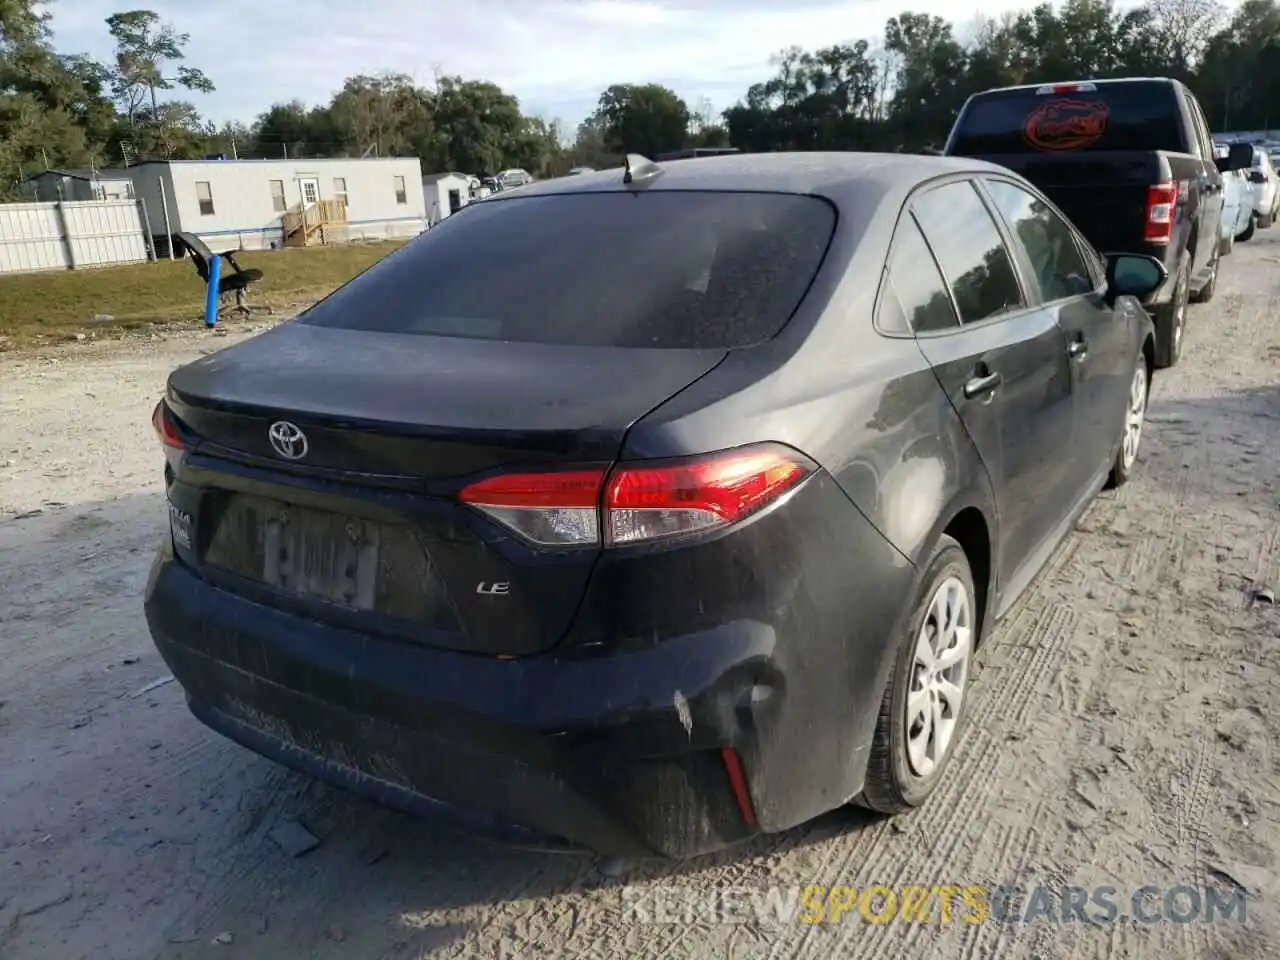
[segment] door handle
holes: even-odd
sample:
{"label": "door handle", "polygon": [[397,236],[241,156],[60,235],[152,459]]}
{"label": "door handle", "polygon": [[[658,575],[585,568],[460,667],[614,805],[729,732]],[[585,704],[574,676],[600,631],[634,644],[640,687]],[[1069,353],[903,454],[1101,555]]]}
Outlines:
{"label": "door handle", "polygon": [[983,375],[979,375],[972,378],[964,384],[964,395],[966,399],[973,399],[993,393],[1002,383],[1002,375],[996,371]]}
{"label": "door handle", "polygon": [[1082,359],[1088,354],[1088,343],[1085,339],[1081,338],[1071,342],[1068,348],[1068,354],[1073,359]]}

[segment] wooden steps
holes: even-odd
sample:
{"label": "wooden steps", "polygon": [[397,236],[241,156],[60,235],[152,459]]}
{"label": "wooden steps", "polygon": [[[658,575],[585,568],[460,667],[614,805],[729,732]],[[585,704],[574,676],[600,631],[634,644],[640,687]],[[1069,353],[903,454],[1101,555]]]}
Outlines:
{"label": "wooden steps", "polygon": [[346,204],[341,200],[323,199],[304,207],[300,202],[282,214],[281,219],[284,247],[303,247],[347,242],[348,237]]}

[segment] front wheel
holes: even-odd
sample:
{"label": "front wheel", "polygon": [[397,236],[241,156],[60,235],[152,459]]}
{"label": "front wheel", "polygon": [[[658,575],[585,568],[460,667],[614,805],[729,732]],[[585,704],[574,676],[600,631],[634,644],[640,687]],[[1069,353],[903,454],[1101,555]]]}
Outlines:
{"label": "front wheel", "polygon": [[857,802],[881,814],[897,814],[920,806],[935,789],[952,754],[963,726],[971,660],[978,637],[977,603],[970,566],[960,544],[944,535],[928,563],[906,633],[902,636],[890,681],[884,694],[871,749],[863,792]]}
{"label": "front wheel", "polygon": [[1110,489],[1121,487],[1129,481],[1135,471],[1144,425],[1150,389],[1150,378],[1144,354],[1140,352],[1137,357],[1134,373],[1131,379],[1131,387],[1125,407],[1120,448],[1112,465],[1106,486]]}
{"label": "front wheel", "polygon": [[1255,221],[1255,217],[1251,214],[1248,220],[1248,223],[1245,229],[1235,237],[1235,242],[1248,242],[1253,236],[1256,228]]}

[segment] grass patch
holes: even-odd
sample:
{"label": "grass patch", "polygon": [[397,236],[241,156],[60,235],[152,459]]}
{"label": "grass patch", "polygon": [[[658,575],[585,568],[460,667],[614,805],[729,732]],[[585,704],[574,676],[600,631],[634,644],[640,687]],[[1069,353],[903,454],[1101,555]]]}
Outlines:
{"label": "grass patch", "polygon": [[[114,327],[132,328],[149,324],[202,323],[206,290],[189,259],[142,264],[0,277],[0,349],[66,338],[77,333]],[[251,301],[276,306],[317,300],[399,247],[403,240],[313,248],[236,253],[240,265],[263,270],[264,279],[252,288]],[[95,316],[111,316],[111,321],[95,321]]]}

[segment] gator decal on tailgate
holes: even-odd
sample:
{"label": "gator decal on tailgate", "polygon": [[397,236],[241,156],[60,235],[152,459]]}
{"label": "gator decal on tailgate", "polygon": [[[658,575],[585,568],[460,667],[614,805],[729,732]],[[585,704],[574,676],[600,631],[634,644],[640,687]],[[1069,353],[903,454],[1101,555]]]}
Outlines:
{"label": "gator decal on tailgate", "polygon": [[1095,100],[1055,99],[1040,104],[1027,115],[1023,127],[1023,136],[1027,143],[1036,150],[1052,152],[1079,150],[1096,143],[1105,132],[1109,108],[1107,104]]}

